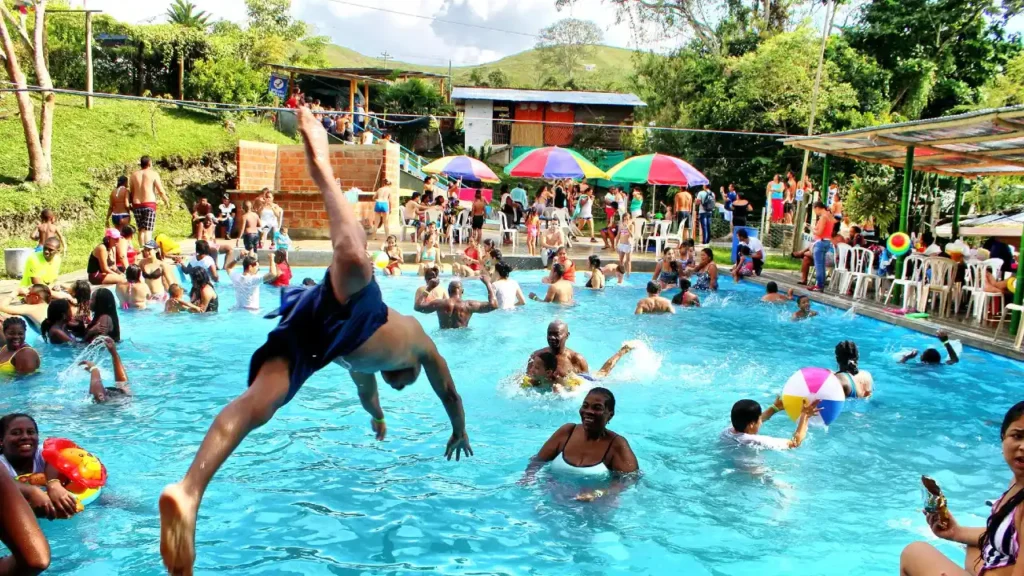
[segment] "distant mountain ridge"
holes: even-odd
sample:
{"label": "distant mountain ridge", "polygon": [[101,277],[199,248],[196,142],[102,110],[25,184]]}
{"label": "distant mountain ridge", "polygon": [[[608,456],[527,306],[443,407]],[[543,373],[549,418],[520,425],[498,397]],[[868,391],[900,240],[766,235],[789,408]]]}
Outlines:
{"label": "distant mountain ridge", "polygon": [[[492,70],[500,69],[509,79],[510,87],[523,88],[538,88],[544,79],[537,49],[530,49],[493,62],[472,66],[453,66],[452,73],[456,85],[470,85],[470,75],[476,70],[484,79]],[[630,85],[629,79],[634,70],[633,57],[637,52],[626,49],[596,44],[592,55],[584,61],[587,69],[577,74],[587,85],[594,83],[602,85],[608,84],[612,90],[628,90]],[[384,67],[384,62],[380,58],[367,56],[351,49],[335,45],[328,45],[326,55],[331,67]],[[390,59],[386,67],[399,69],[447,74],[449,67],[414,64]]]}

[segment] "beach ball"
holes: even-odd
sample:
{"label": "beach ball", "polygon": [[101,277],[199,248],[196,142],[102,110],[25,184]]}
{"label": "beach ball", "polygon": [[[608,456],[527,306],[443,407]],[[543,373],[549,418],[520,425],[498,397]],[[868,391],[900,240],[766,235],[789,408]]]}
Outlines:
{"label": "beach ball", "polygon": [[389,258],[385,252],[380,251],[375,254],[373,262],[375,267],[379,269],[385,269],[389,262]]}
{"label": "beach ball", "polygon": [[912,243],[910,238],[906,233],[898,232],[889,237],[886,245],[889,252],[898,257],[906,253],[911,249]]}
{"label": "beach ball", "polygon": [[800,369],[789,378],[784,387],[782,397],[784,408],[788,416],[794,421],[798,420],[803,406],[804,398],[809,401],[820,400],[820,419],[826,426],[831,424],[841,413],[846,398],[842,385],[833,373],[829,369],[808,367]]}

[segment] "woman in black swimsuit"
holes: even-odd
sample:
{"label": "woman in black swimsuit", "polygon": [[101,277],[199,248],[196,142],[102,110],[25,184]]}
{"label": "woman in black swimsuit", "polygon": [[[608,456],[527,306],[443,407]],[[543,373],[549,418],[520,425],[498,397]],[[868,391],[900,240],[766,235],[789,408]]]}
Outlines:
{"label": "woman in black swimsuit", "polygon": [[192,282],[192,288],[190,294],[190,298],[193,304],[199,308],[201,313],[214,313],[218,311],[219,305],[218,296],[211,282],[207,270],[203,268],[193,267],[191,270],[190,275]]}
{"label": "woman in black swimsuit", "polygon": [[749,214],[752,208],[748,200],[744,199],[739,191],[736,189],[736,200],[733,201],[732,206],[732,219],[733,227],[746,227]]}

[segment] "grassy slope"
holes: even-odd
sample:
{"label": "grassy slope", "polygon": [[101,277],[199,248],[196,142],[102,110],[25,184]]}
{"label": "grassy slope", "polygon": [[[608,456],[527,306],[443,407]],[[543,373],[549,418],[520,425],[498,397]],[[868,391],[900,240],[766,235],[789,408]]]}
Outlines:
{"label": "grassy slope", "polygon": [[[542,80],[539,73],[541,69],[538,51],[531,49],[493,62],[476,66],[460,66],[452,69],[456,85],[467,84],[472,70],[479,69],[484,76],[492,70],[500,68],[510,79],[512,87],[534,87]],[[628,85],[628,77],[633,71],[632,57],[634,52],[630,50],[607,46],[595,46],[593,55],[585,60],[586,64],[593,64],[597,67],[592,72],[581,72],[585,75],[594,75],[602,82],[612,81],[618,89],[626,89]],[[363,55],[353,50],[331,44],[326,53],[331,66],[340,67],[379,67],[383,64],[380,59]],[[442,73],[447,74],[447,67],[430,66],[394,61],[388,63],[391,68]]]}
{"label": "grassy slope", "polygon": [[[26,177],[28,163],[20,119],[13,115],[0,121],[0,218],[15,213],[38,213],[43,207],[84,209],[93,208],[97,215],[64,232],[70,245],[63,269],[68,271],[84,267],[89,252],[101,235],[106,208],[106,198],[116,181],[107,179],[136,165],[142,155],[147,154],[157,159],[173,156],[197,158],[207,153],[232,150],[239,139],[284,143],[295,143],[291,139],[276,132],[271,125],[237,121],[235,134],[228,134],[219,118],[160,105],[154,110],[151,104],[97,99],[93,110],[85,110],[83,98],[58,97],[55,119],[53,154],[55,184],[44,190],[20,183]],[[182,237],[190,232],[187,213],[171,183],[165,181],[175,207],[169,219],[166,210],[158,224],[158,231]],[[0,248],[31,245],[32,241],[25,238],[0,239]],[[0,117],[16,109],[14,97],[0,98]],[[155,124],[156,138],[151,129],[151,118]]]}

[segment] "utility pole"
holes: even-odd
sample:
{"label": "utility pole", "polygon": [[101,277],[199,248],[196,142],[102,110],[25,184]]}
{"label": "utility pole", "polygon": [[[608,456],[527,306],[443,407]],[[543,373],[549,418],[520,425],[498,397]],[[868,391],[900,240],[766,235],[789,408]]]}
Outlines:
{"label": "utility pole", "polygon": [[388,61],[394,58],[386,51],[385,51],[381,53],[380,58],[383,62],[384,64],[384,68],[388,68]]}
{"label": "utility pole", "polygon": [[86,2],[83,1],[83,9],[59,9],[47,10],[46,14],[49,15],[55,13],[84,13],[85,17],[85,52],[86,74],[85,82],[87,95],[86,98],[86,108],[90,110],[93,106],[93,69],[92,46],[92,19],[94,13],[101,13],[101,10],[90,10],[86,8]]}
{"label": "utility pole", "polygon": [[[813,88],[808,130],[808,136],[812,136],[815,119],[825,50],[832,25],[832,20],[835,14],[835,5],[834,0],[828,0],[826,6],[825,23],[815,80]],[[798,203],[794,223],[792,248],[791,252],[795,252],[803,247],[803,238],[805,214],[805,207],[809,202],[813,202],[811,191],[805,190],[804,199]],[[801,182],[806,179],[810,151],[805,149],[801,174]],[[827,187],[827,183],[822,181],[822,188]]]}

